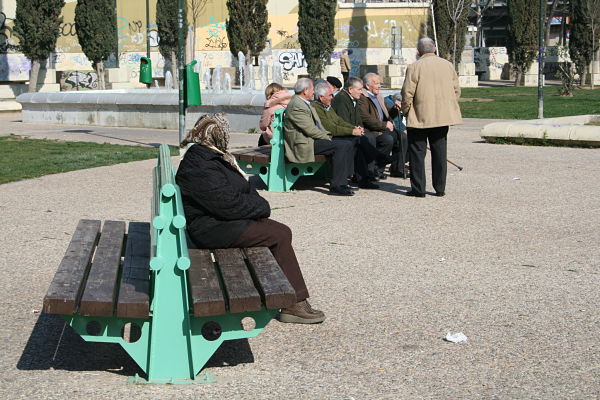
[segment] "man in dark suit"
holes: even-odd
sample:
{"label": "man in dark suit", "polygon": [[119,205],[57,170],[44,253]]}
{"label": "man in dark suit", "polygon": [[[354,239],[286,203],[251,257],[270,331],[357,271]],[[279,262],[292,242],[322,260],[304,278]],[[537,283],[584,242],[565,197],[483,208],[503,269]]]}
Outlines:
{"label": "man in dark suit", "polygon": [[302,163],[315,162],[314,154],[331,156],[332,174],[330,190],[331,194],[345,196],[351,196],[355,193],[348,184],[348,179],[353,173],[354,167],[353,162],[354,148],[352,143],[343,141],[332,141],[331,133],[325,129],[316,112],[309,104],[314,95],[314,88],[312,80],[300,77],[294,87],[294,95],[287,106],[284,116],[284,135],[285,155],[289,162]]}
{"label": "man in dark suit", "polygon": [[[380,93],[381,84],[381,80],[378,74],[372,73],[368,73],[363,78],[364,86],[359,101],[359,109],[366,135],[370,138],[378,150],[383,154],[398,153],[398,148],[394,133],[394,126],[391,120],[399,113],[400,102],[392,107],[388,109]],[[372,166],[373,173],[380,179],[386,179],[384,172],[386,164],[381,161]],[[393,176],[399,176],[397,162],[393,163],[390,172]]]}

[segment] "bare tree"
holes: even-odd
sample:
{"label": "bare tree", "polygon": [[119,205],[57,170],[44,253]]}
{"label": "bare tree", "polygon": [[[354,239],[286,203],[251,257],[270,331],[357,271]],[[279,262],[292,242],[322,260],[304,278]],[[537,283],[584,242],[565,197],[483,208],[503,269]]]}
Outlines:
{"label": "bare tree", "polygon": [[458,26],[461,21],[465,20],[466,16],[467,16],[469,4],[464,0],[446,0],[446,6],[449,18],[452,22],[453,34],[453,43],[452,62],[456,69],[457,59],[456,55],[457,49],[457,44]]}
{"label": "bare tree", "polygon": [[193,59],[195,54],[196,34],[196,29],[198,27],[200,16],[205,9],[207,4],[208,0],[187,0],[187,7],[189,11],[190,26],[193,27],[193,35],[191,35],[190,46],[191,46],[192,58]]}
{"label": "bare tree", "polygon": [[476,15],[477,38],[476,42],[478,47],[483,47],[483,18],[487,10],[494,7],[494,0],[471,0],[475,5],[474,11]]}
{"label": "bare tree", "polygon": [[592,89],[594,86],[594,63],[597,59],[596,55],[598,51],[598,42],[600,31],[600,0],[584,0],[582,4],[587,21],[590,27],[592,36],[591,44],[592,64],[590,69],[591,81]]}

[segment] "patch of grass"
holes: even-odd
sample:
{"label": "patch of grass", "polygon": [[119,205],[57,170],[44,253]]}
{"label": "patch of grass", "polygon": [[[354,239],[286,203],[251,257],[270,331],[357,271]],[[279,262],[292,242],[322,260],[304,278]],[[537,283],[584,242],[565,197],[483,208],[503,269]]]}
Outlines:
{"label": "patch of grass", "polygon": [[595,126],[600,126],[600,121],[592,121],[587,123],[584,125]]}
{"label": "patch of grass", "polygon": [[[96,167],[154,158],[158,156],[158,149],[149,147],[91,143],[87,142],[75,142],[41,139],[31,139],[13,135],[0,137],[0,184],[27,179],[39,177],[46,175]],[[171,146],[171,155],[178,155],[178,149]]]}
{"label": "patch of grass", "polygon": [[[496,87],[494,88],[463,88],[461,96],[471,101],[459,102],[463,117],[468,118],[526,119],[537,119],[537,87]],[[573,97],[565,97],[559,96],[558,87],[544,87],[544,116],[548,118],[565,116],[591,114],[600,114],[600,103],[598,99],[600,89],[596,90],[575,89]],[[472,101],[475,99],[486,99],[486,101]]]}

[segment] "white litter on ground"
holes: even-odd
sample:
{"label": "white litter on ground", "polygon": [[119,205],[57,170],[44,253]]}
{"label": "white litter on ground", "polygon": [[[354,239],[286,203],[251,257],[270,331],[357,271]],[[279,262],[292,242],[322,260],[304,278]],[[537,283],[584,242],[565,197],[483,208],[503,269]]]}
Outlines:
{"label": "white litter on ground", "polygon": [[460,332],[453,334],[449,332],[448,333],[444,338],[446,341],[454,343],[458,343],[467,341],[468,337],[461,332]]}

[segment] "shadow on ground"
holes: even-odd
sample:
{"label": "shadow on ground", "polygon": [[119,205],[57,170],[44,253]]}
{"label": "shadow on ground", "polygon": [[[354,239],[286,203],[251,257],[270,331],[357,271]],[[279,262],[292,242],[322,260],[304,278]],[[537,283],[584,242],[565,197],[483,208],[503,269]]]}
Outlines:
{"label": "shadow on ground", "polygon": [[[73,371],[106,371],[125,376],[144,375],[142,371],[123,349],[118,344],[108,343],[86,342],[58,315],[48,314],[41,314],[36,323],[23,352],[17,364],[17,370],[47,370],[51,369]],[[205,367],[216,367],[233,366],[244,363],[254,363],[254,358],[247,339],[225,341],[207,363]]]}

